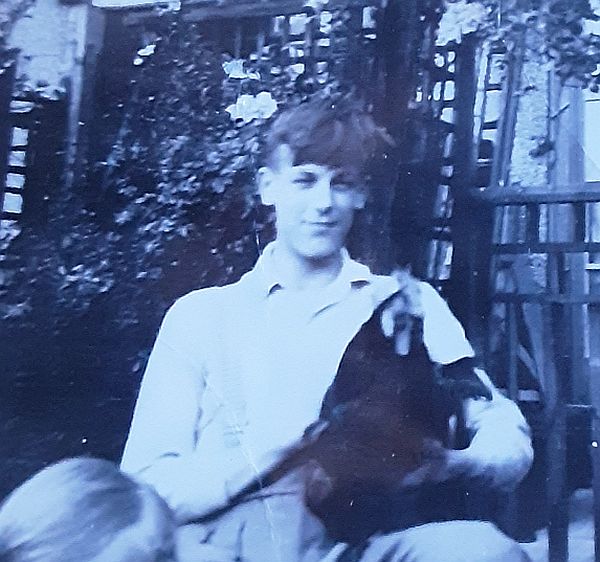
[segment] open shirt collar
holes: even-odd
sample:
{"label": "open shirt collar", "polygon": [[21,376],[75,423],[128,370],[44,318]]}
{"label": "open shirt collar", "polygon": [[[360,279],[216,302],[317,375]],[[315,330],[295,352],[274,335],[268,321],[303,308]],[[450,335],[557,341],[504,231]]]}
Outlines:
{"label": "open shirt collar", "polygon": [[[373,275],[368,267],[351,259],[346,248],[342,248],[342,267],[337,277],[328,286],[333,290],[341,290],[352,287],[355,284],[371,283]],[[274,263],[273,254],[277,243],[276,241],[268,244],[259,258],[256,265],[256,269],[260,279],[261,290],[266,298],[278,289],[284,288],[284,283],[282,275],[277,270]]]}

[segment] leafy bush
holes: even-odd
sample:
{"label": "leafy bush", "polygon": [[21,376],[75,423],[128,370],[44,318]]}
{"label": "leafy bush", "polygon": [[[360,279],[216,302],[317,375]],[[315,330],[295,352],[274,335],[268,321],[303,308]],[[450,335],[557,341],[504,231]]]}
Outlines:
{"label": "leafy bush", "polygon": [[[272,230],[269,214],[258,208],[254,188],[262,138],[275,102],[280,109],[313,95],[334,97],[346,89],[330,72],[312,76],[279,65],[272,55],[251,54],[245,61],[234,60],[204,38],[199,25],[183,21],[178,15],[166,14],[156,22],[147,44],[131,54],[130,91],[115,136],[103,131],[92,142],[111,147],[103,159],[94,163],[87,184],[68,190],[61,188],[49,204],[48,223],[30,220],[8,250],[19,264],[2,288],[1,314],[15,326],[34,328],[43,325],[60,338],[72,325],[86,325],[86,318],[102,318],[100,326],[87,326],[88,338],[96,339],[108,331],[120,333],[130,354],[128,363],[139,371],[155,330],[167,306],[178,296],[195,288],[232,282],[251,267]],[[235,121],[231,109],[240,100],[259,104]],[[332,32],[342,35],[345,31],[341,15]],[[337,62],[342,75],[343,60],[341,56]],[[108,112],[114,100],[106,102]]]}
{"label": "leafy bush", "polygon": [[600,6],[596,0],[536,0],[524,4],[515,0],[444,0],[445,8],[438,34],[438,44],[445,45],[450,42],[460,43],[464,35],[477,33],[482,36],[507,42],[509,45],[525,33],[529,34],[541,43],[541,55],[547,59],[549,71],[552,68],[563,81],[574,80],[583,86],[597,92],[600,87],[600,73],[597,68],[600,63],[600,36],[590,28],[590,24],[600,20]]}
{"label": "leafy bush", "polygon": [[[144,44],[132,47],[126,67],[109,68],[108,78],[127,75],[127,91],[114,96],[97,91],[90,154],[103,155],[90,163],[86,181],[70,187],[61,184],[50,186],[45,216],[25,213],[16,231],[7,226],[0,233],[0,246],[9,264],[0,280],[0,303],[3,376],[0,380],[0,394],[10,399],[0,414],[0,426],[9,451],[0,469],[9,476],[0,495],[52,459],[87,453],[117,459],[125,437],[138,383],[163,312],[177,297],[195,288],[231,282],[251,268],[261,247],[272,234],[270,214],[256,205],[254,182],[263,135],[275,99],[279,109],[313,95],[334,97],[348,88],[335,79],[334,68],[313,77],[278,63],[276,49],[237,62],[203,37],[199,26],[182,20],[178,15],[166,14],[157,19]],[[344,19],[342,14],[332,23],[332,32],[340,34],[337,49],[344,49]],[[246,104],[242,118],[234,122],[231,107],[242,98]],[[342,75],[344,56],[336,56],[338,75]],[[28,185],[28,194],[47,187]]]}

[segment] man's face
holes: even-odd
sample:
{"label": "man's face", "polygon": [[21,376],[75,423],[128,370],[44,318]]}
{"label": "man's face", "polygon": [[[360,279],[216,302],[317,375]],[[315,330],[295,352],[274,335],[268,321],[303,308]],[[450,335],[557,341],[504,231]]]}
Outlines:
{"label": "man's face", "polygon": [[326,165],[311,163],[293,164],[294,154],[287,145],[282,145],[274,156],[272,167],[261,169],[260,192],[263,203],[267,205],[274,205],[276,214],[277,240],[285,245],[287,250],[304,259],[317,260],[325,259],[337,254],[344,244],[353,219],[354,211],[364,206],[365,196],[357,169],[333,169]]}

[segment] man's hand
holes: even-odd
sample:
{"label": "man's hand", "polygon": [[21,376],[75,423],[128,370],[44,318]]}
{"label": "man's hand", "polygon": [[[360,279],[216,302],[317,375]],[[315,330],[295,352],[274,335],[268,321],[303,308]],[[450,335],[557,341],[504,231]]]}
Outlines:
{"label": "man's hand", "polygon": [[466,449],[462,450],[447,449],[438,441],[430,439],[424,441],[423,450],[423,457],[424,461],[421,467],[410,473],[405,476],[402,482],[402,486],[413,487],[417,487],[426,483],[440,483],[462,475],[466,475],[470,473],[472,468],[472,460]]}
{"label": "man's hand", "polygon": [[[520,480],[515,474],[509,459],[496,459],[491,451],[489,458],[482,458],[481,454],[470,447],[458,450],[445,448],[439,441],[427,440],[424,445],[424,463],[420,468],[406,475],[402,482],[403,487],[417,487],[426,483],[440,483],[458,477],[463,477],[476,480],[480,480],[482,484],[500,491],[511,491]],[[504,470],[499,469],[500,465],[505,466]]]}
{"label": "man's hand", "polygon": [[399,291],[381,315],[381,328],[383,333],[388,339],[395,338],[395,347],[397,354],[404,356],[409,354],[415,320],[423,318],[423,312],[421,304],[419,281],[411,275],[407,269],[397,269],[392,274],[398,283]]}

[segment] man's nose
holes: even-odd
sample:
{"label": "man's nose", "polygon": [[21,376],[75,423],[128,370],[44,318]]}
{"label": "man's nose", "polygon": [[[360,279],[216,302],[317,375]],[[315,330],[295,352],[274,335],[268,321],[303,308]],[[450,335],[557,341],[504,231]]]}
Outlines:
{"label": "man's nose", "polygon": [[333,193],[330,178],[321,178],[314,186],[312,192],[313,205],[320,210],[327,210],[331,208],[333,204]]}

